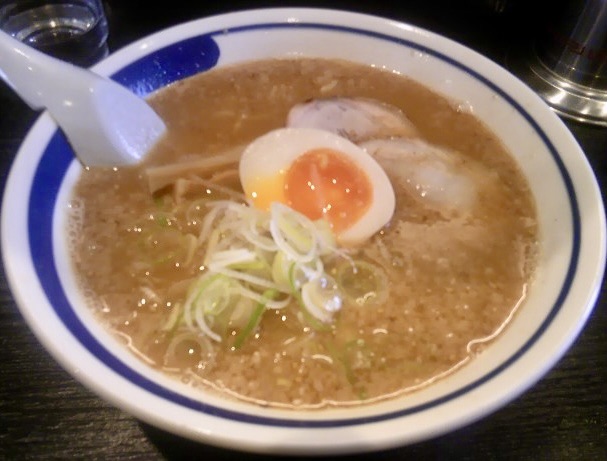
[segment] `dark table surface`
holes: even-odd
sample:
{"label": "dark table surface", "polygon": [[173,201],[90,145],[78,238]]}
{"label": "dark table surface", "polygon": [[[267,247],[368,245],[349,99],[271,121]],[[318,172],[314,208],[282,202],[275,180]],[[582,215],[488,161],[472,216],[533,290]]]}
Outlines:
{"label": "dark table surface", "polygon": [[[0,277],[0,459],[234,459],[263,459],[263,456],[245,454],[194,443],[145,424],[100,399],[65,372],[40,345],[28,328],[17,309],[2,271]],[[353,455],[351,459],[554,460],[607,460],[607,294],[603,285],[597,304],[586,326],[570,350],[542,380],[522,396],[479,422],[440,437],[413,445],[370,454]],[[525,47],[542,16],[528,9],[529,2],[480,0],[383,2],[379,0],[362,4],[347,2],[281,2],[280,6],[319,6],[355,10],[402,20],[448,36],[482,53],[502,65],[516,57],[517,50]],[[106,2],[110,24],[110,50],[115,50],[154,31],[194,18],[252,7],[278,6],[271,2],[233,1],[228,6],[176,0],[161,3],[162,7],[150,6],[150,2],[118,0]],[[0,83],[0,185],[2,189],[18,147],[38,115],[21,102],[4,84]],[[607,129],[566,121],[585,152],[605,195],[607,184]]]}

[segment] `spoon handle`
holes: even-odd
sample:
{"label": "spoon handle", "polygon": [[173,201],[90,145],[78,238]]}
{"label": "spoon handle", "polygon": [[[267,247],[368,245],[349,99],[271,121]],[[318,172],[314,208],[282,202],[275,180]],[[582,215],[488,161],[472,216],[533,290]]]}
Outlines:
{"label": "spoon handle", "polygon": [[116,166],[138,162],[164,133],[166,129],[164,122],[148,104],[125,87],[112,80],[85,69],[47,55],[36,50],[0,31],[0,77],[34,110],[46,109],[66,134],[73,149],[84,165]]}
{"label": "spoon handle", "polygon": [[3,31],[0,31],[0,76],[33,110],[40,110],[47,107],[49,86],[47,82],[57,84],[61,76],[63,66],[75,68],[76,66],[55,59],[15,39]]}

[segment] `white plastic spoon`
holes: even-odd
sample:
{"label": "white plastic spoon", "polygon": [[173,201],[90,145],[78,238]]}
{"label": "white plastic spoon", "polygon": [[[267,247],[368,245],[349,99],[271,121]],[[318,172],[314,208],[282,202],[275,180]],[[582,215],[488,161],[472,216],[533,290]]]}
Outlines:
{"label": "white plastic spoon", "polygon": [[49,56],[30,47],[0,31],[0,77],[34,110],[48,109],[49,113],[66,135],[76,155],[85,166],[117,166],[138,163],[166,131],[165,124],[147,102],[118,83],[87,70]]}

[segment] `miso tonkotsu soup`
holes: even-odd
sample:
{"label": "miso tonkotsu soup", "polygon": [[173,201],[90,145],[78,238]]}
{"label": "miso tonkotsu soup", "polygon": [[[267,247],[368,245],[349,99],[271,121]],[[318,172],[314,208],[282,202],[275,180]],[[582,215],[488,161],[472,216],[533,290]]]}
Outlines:
{"label": "miso tonkotsu soup", "polygon": [[[92,169],[82,172],[71,206],[78,211],[78,238],[73,243],[73,260],[93,309],[107,326],[144,361],[181,381],[265,405],[292,407],[315,407],[360,404],[418,389],[455,370],[472,358],[501,330],[523,299],[534,268],[538,234],[533,200],[525,179],[498,139],[479,120],[450,101],[401,76],[365,66],[339,61],[296,59],[255,62],[204,72],[160,90],[149,100],[169,125],[169,133],[140,168]],[[394,191],[395,210],[388,222],[363,243],[341,245],[334,231],[339,228],[322,217],[332,203],[323,201],[321,215],[307,216],[283,205],[270,212],[256,207],[240,186],[239,158],[249,142],[288,125],[334,131],[371,155],[387,174]],[[347,201],[341,225],[346,227],[371,200],[385,200],[371,193],[357,201]],[[293,203],[315,186],[314,172],[301,191],[290,191]]]}

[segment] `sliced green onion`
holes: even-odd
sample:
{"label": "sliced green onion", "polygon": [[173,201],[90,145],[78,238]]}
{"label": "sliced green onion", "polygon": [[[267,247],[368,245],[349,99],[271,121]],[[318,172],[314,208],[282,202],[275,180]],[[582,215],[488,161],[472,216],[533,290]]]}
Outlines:
{"label": "sliced green onion", "polygon": [[209,264],[213,263],[224,266],[231,266],[235,264],[244,263],[248,263],[256,260],[256,255],[253,251],[243,248],[241,249],[237,249],[218,251],[212,254],[212,255],[209,259]]}
{"label": "sliced green onion", "polygon": [[248,241],[256,247],[265,250],[273,252],[277,251],[278,247],[274,240],[269,232],[269,220],[266,216],[259,213],[254,214],[252,213],[247,226],[242,229],[242,234],[246,239]]}
{"label": "sliced green onion", "polygon": [[239,329],[244,328],[254,309],[257,303],[252,299],[248,297],[239,294],[238,300],[235,304],[229,316],[228,323],[230,327]]}
{"label": "sliced green onion", "polygon": [[173,218],[167,213],[159,212],[159,213],[151,215],[152,220],[153,219],[154,223],[160,226],[161,227],[167,227],[171,225],[172,224],[172,220]]}
{"label": "sliced green onion", "polygon": [[325,219],[319,219],[314,222],[317,232],[319,249],[320,253],[324,255],[328,253],[337,251],[337,241],[335,235],[331,229],[329,222]]}
{"label": "sliced green onion", "polygon": [[[317,258],[309,263],[298,263],[298,268],[305,276],[309,280],[315,279],[324,275],[324,266],[320,258]],[[314,267],[309,267],[313,264]]]}
{"label": "sliced green onion", "polygon": [[342,299],[341,294],[334,280],[330,276],[326,275],[312,280],[303,285],[301,291],[301,299],[306,308],[312,315],[323,323],[327,323],[331,322],[334,313],[338,311],[342,305]]}
{"label": "sliced green onion", "polygon": [[[188,292],[188,294],[184,303],[184,311],[189,312],[194,303],[203,292],[209,286],[218,279],[223,277],[222,275],[205,272],[203,276],[200,277],[193,283]],[[188,317],[186,313],[186,322],[189,317]]]}
{"label": "sliced green onion", "polygon": [[[273,203],[269,212],[227,200],[203,203],[210,210],[202,220],[196,244],[206,243],[206,250],[202,262],[205,272],[196,282],[184,305],[184,322],[191,328],[197,327],[210,338],[218,341],[222,338],[218,331],[228,327],[232,315],[239,316],[239,303],[254,302],[266,309],[280,309],[288,305],[294,297],[301,308],[299,315],[305,323],[318,330],[327,330],[335,312],[341,307],[341,297],[333,281],[325,272],[322,255],[336,250],[336,241],[328,223],[324,220],[312,221],[302,214],[280,203]],[[286,294],[280,299],[274,299],[279,292]],[[264,294],[270,291],[274,293],[270,299]]]}
{"label": "sliced green onion", "polygon": [[[269,309],[275,309],[273,310],[281,309],[287,306],[291,301],[291,296],[287,296],[281,300],[268,300],[266,303],[266,307]],[[247,297],[255,301],[260,302],[262,298],[262,294],[256,292],[247,288],[241,285],[238,285],[237,289],[239,293],[243,296]],[[284,293],[286,292],[280,290],[276,290]]]}
{"label": "sliced green onion", "polygon": [[192,330],[196,325],[208,336],[214,340],[220,342],[222,338],[210,328],[205,319],[205,315],[217,315],[226,308],[229,303],[229,298],[232,291],[228,289],[230,285],[230,280],[220,274],[205,273],[194,285],[184,303],[184,320],[187,326]]}
{"label": "sliced green onion", "polygon": [[185,341],[192,341],[199,345],[201,354],[200,358],[208,360],[213,355],[213,348],[207,338],[192,331],[188,330],[178,334],[171,339],[163,358],[163,363],[166,367],[172,365],[175,360],[175,355],[180,344]]}
{"label": "sliced green onion", "polygon": [[241,271],[231,269],[220,264],[210,263],[207,268],[213,272],[227,276],[237,280],[241,280],[264,288],[275,289],[281,291],[283,291],[273,280],[257,276]]}
{"label": "sliced green onion", "polygon": [[317,253],[317,241],[314,223],[309,218],[282,204],[275,202],[271,206],[271,211],[270,232],[277,246],[292,259],[299,262],[308,262],[315,258]]}
{"label": "sliced green onion", "polygon": [[162,331],[171,331],[175,329],[179,323],[183,315],[183,310],[181,304],[177,303],[171,308],[171,313],[165,324],[161,328]]}
{"label": "sliced green onion", "polygon": [[[222,207],[215,206],[207,213],[203,220],[200,232],[198,238],[198,242],[201,243],[208,240],[212,232],[212,227],[215,221],[223,210]],[[207,206],[211,206],[208,203]]]}
{"label": "sliced green onion", "polygon": [[234,270],[256,272],[265,272],[269,275],[271,271],[270,264],[266,261],[264,256],[258,251],[243,248],[241,249],[223,250],[215,252],[209,259],[207,263],[210,266],[222,266]]}
{"label": "sliced green onion", "polygon": [[344,295],[349,301],[361,306],[374,305],[382,303],[388,298],[388,279],[382,268],[368,262],[360,260],[356,260],[349,263],[344,263],[338,266],[336,273],[336,280]]}
{"label": "sliced green onion", "polygon": [[282,251],[278,251],[274,258],[272,266],[272,276],[275,283],[280,287],[288,291],[295,289],[299,290],[301,286],[307,279],[304,273],[298,270],[298,265],[293,261]]}
{"label": "sliced green onion", "polygon": [[248,338],[257,327],[266,308],[267,301],[273,298],[278,293],[274,290],[267,290],[263,293],[262,298],[255,308],[247,324],[244,329],[240,331],[235,340],[233,346],[235,349],[239,349],[247,338]]}
{"label": "sliced green onion", "polygon": [[239,271],[262,272],[269,272],[269,267],[267,263],[261,259],[256,259],[249,262],[239,262],[230,264],[228,268]]}
{"label": "sliced green onion", "polygon": [[219,242],[221,237],[221,233],[218,229],[214,229],[209,235],[207,241],[207,246],[204,260],[204,264],[207,265],[210,259],[214,253]]}
{"label": "sliced green onion", "polygon": [[218,278],[207,287],[204,292],[196,299],[195,304],[201,306],[204,314],[213,316],[218,315],[228,307],[230,303],[231,292],[230,288],[233,282],[226,278]]}
{"label": "sliced green onion", "polygon": [[221,342],[222,340],[221,336],[213,331],[206,322],[204,313],[202,308],[197,308],[194,312],[194,319],[197,325],[203,332],[206,335],[212,339],[217,342]]}
{"label": "sliced green onion", "polygon": [[328,330],[329,326],[318,319],[308,311],[307,307],[302,298],[301,294],[299,290],[295,285],[294,280],[294,273],[296,265],[293,263],[291,266],[289,278],[292,292],[292,296],[296,299],[301,309],[300,310],[305,322],[306,323],[315,330],[319,331]]}

